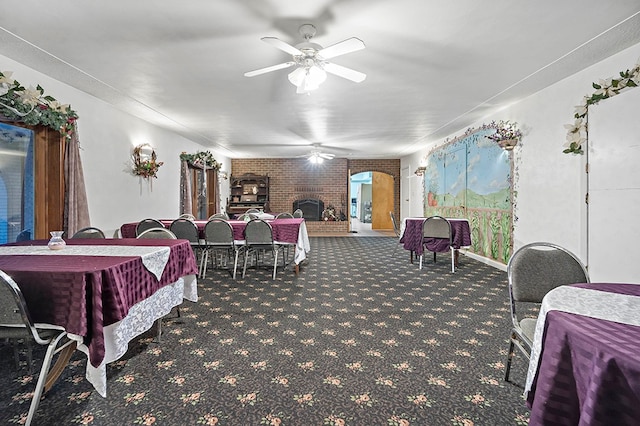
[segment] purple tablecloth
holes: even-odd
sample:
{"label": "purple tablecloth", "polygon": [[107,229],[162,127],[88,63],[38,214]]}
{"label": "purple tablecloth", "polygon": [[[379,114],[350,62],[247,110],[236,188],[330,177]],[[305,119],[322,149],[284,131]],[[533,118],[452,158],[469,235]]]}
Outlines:
{"label": "purple tablecloth", "polygon": [[[425,218],[407,218],[405,221],[405,228],[400,240],[403,245],[404,249],[414,252],[419,256],[423,254],[422,226],[424,222]],[[453,247],[457,249],[471,245],[471,236],[469,224],[466,219],[448,219],[451,224],[452,229]],[[449,247],[448,241],[443,239],[427,238],[423,240],[430,252],[449,252]]]}
{"label": "purple tablecloth", "polygon": [[[274,240],[276,241],[294,244],[298,241],[299,229],[301,224],[305,218],[294,218],[292,219],[281,219],[265,220],[272,225]],[[230,220],[229,222],[233,228],[235,240],[244,240],[244,229],[247,223],[243,221]],[[137,222],[133,223],[126,223],[121,226],[120,231],[123,238],[135,238]],[[207,220],[196,220],[195,223],[199,230],[201,238],[204,238],[204,230]],[[168,228],[173,220],[161,220],[164,226]]]}
{"label": "purple tablecloth", "polygon": [[[527,404],[531,409],[529,425],[640,425],[640,327],[551,309],[546,316],[541,353],[537,371],[530,391],[527,395]],[[581,284],[574,286],[612,293],[638,296],[638,313],[640,316],[640,285],[628,284]]]}
{"label": "purple tablecloth", "polygon": [[[145,268],[140,256],[104,256],[0,255],[0,268],[12,277],[21,288],[34,321],[63,326],[67,332],[82,336],[89,349],[89,358],[93,366],[98,366],[105,356],[103,327],[122,320],[133,305],[147,298],[161,288],[176,281],[183,276],[197,274],[198,266],[190,244],[185,240],[89,239],[68,239],[67,245],[113,245],[170,246],[170,255],[160,280]],[[10,244],[11,245],[46,245],[47,239]]]}

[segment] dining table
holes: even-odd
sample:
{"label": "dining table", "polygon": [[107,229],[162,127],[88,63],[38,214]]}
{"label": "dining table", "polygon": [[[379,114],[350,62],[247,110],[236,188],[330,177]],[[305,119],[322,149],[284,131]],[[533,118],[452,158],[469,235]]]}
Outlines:
{"label": "dining table", "polygon": [[524,393],[527,404],[531,410],[529,425],[640,425],[640,284],[616,283],[583,283],[563,286],[551,290],[543,299],[538,315]]}
{"label": "dining table", "polygon": [[[299,265],[306,259],[307,255],[310,251],[310,245],[306,223],[304,218],[285,218],[281,219],[263,219],[271,225],[273,234],[274,242],[295,247],[293,260],[295,274],[299,274]],[[234,240],[240,244],[244,244],[244,232],[247,222],[242,220],[226,220],[232,227],[234,235]],[[135,238],[137,222],[121,224],[120,233],[123,238]],[[206,220],[196,220],[194,221],[199,231],[200,239],[205,240],[205,227],[208,221]],[[172,219],[161,219],[160,222],[168,229],[173,221]]]}
{"label": "dining table", "polygon": [[130,341],[151,328],[153,324],[185,300],[197,302],[197,262],[188,240],[140,239],[68,239],[62,249],[50,251],[47,240],[34,240],[0,246],[0,269],[9,274],[21,289],[34,322],[62,326],[70,339],[76,342],[76,348],[87,355],[86,377],[100,395],[106,396],[106,365],[122,357],[126,352]]}
{"label": "dining table", "polygon": [[[423,224],[426,219],[425,217],[409,217],[403,219],[400,229],[400,242],[406,250],[410,251],[411,261],[412,263],[414,253],[418,256],[422,256],[425,244],[430,252],[449,252],[449,240],[441,238],[423,238]],[[451,225],[452,235],[452,244],[455,250],[455,262],[457,266],[458,249],[471,246],[471,233],[468,220],[463,218],[447,218]]]}

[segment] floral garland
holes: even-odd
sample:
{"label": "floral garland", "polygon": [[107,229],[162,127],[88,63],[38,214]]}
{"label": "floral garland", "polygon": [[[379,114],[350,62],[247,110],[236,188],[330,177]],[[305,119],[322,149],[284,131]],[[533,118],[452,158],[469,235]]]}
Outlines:
{"label": "floral garland", "polygon": [[5,71],[0,73],[0,115],[10,119],[14,119],[30,125],[43,125],[60,132],[69,141],[76,130],[77,113],[67,104],[61,104],[52,97],[44,94],[44,89],[39,85],[35,88],[25,89],[18,81],[11,78],[13,72]]}
{"label": "floral garland", "polygon": [[187,162],[192,165],[199,167],[205,167],[208,169],[212,169],[219,170],[221,166],[214,158],[212,153],[208,151],[199,151],[194,154],[188,154],[185,152],[180,153],[180,159]]}
{"label": "floral garland", "polygon": [[587,117],[588,107],[597,103],[602,100],[619,94],[624,88],[640,86],[640,60],[632,69],[619,72],[620,77],[612,78],[605,80],[600,80],[599,83],[592,83],[593,88],[597,90],[590,96],[585,96],[581,104],[575,107],[574,123],[565,125],[565,128],[568,130],[566,139],[567,143],[563,153],[583,154],[582,145],[587,141]]}
{"label": "floral garland", "polygon": [[142,160],[141,155],[140,156],[143,145],[138,145],[140,146],[135,147],[133,157],[133,174],[145,178],[157,178],[157,173],[159,169],[164,163],[157,161],[157,156],[154,150],[151,154],[151,159],[146,160]]}

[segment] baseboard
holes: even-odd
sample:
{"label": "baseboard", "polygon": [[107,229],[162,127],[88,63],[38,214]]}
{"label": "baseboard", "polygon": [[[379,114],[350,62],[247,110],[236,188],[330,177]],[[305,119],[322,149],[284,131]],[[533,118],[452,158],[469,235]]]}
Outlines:
{"label": "baseboard", "polygon": [[496,261],[476,254],[463,249],[461,248],[460,253],[473,259],[498,269],[506,272],[506,265]]}

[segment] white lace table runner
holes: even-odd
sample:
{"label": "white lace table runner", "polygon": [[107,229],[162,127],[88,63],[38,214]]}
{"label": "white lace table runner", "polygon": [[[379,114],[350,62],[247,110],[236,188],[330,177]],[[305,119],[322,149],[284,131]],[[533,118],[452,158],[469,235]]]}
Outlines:
{"label": "white lace table runner", "polygon": [[539,358],[542,346],[542,337],[548,311],[555,310],[582,315],[593,318],[617,322],[636,326],[640,326],[640,297],[597,290],[577,287],[562,286],[552,290],[544,297],[537,320],[524,394],[529,392],[538,369]]}
{"label": "white lace table runner", "polygon": [[0,255],[49,255],[62,256],[67,255],[90,256],[124,256],[141,257],[144,266],[160,280],[169,258],[170,254],[170,248],[166,246],[131,246],[109,245],[68,245],[59,250],[51,250],[45,245],[41,246],[6,246],[0,247]]}

